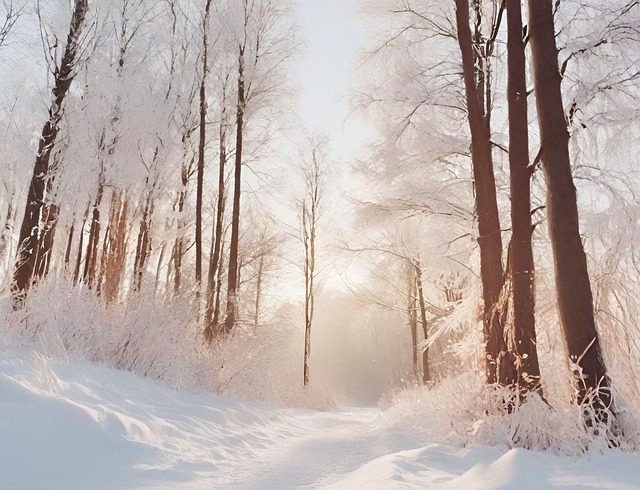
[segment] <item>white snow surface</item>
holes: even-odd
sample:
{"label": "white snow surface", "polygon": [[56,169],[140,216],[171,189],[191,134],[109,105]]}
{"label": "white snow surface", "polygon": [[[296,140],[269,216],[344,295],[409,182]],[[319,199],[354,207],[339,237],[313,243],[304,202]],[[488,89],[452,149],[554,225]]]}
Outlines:
{"label": "white snow surface", "polygon": [[503,447],[456,447],[434,444],[424,446],[409,428],[387,423],[384,413],[375,408],[347,408],[324,412],[282,408],[205,393],[196,394],[174,391],[161,384],[108,368],[73,362],[57,362],[31,351],[10,349],[0,354],[0,488],[5,489],[257,489],[331,488],[344,489],[440,488],[447,489],[640,489],[640,456],[619,451],[572,458]]}

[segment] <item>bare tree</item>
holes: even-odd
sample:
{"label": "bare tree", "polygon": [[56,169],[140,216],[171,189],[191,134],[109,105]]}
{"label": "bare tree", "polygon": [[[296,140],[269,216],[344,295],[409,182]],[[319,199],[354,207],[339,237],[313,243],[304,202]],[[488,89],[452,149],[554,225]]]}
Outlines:
{"label": "bare tree", "polygon": [[326,170],[324,166],[321,143],[311,140],[311,151],[310,160],[303,163],[302,171],[305,189],[305,196],[299,203],[300,225],[300,238],[304,248],[305,302],[304,300],[305,322],[304,379],[304,387],[309,384],[309,360],[311,352],[311,333],[315,310],[315,300],[317,285],[316,281],[318,273],[316,247],[316,243],[319,221],[321,217],[321,204],[325,181]]}
{"label": "bare tree", "polygon": [[514,380],[513,365],[506,354],[507,348],[504,338],[501,317],[503,307],[499,304],[501,292],[504,284],[504,272],[502,262],[502,241],[493,164],[491,134],[491,111],[492,113],[490,58],[499,22],[499,17],[492,25],[492,33],[488,39],[484,39],[482,32],[482,16],[479,0],[473,0],[474,32],[471,32],[469,14],[470,10],[468,0],[455,0],[456,6],[457,33],[462,61],[468,119],[471,136],[471,155],[475,188],[476,209],[479,232],[478,242],[481,256],[481,276],[483,289],[484,309],[483,321],[486,346],[486,379],[489,384],[498,383],[509,386]]}
{"label": "bare tree", "polygon": [[293,52],[292,42],[295,38],[295,34],[287,24],[289,13],[288,2],[271,0],[242,0],[242,23],[237,41],[237,83],[235,153],[233,181],[231,228],[231,236],[229,246],[229,264],[228,268],[226,316],[222,330],[228,334],[234,327],[238,319],[239,295],[239,249],[241,212],[240,207],[245,146],[248,117],[253,115],[265,106],[273,106],[275,100],[281,92],[282,81],[286,75],[284,70],[285,62]]}
{"label": "bare tree", "polygon": [[24,7],[19,5],[15,0],[2,0],[2,8],[0,12],[4,11],[4,19],[2,19],[2,14],[0,14],[0,48],[6,45],[8,37],[22,13]]}
{"label": "bare tree", "polygon": [[508,60],[508,77],[507,86],[509,129],[509,161],[510,167],[512,235],[509,246],[508,258],[509,280],[512,291],[513,324],[508,327],[510,331],[506,332],[509,352],[515,357],[513,361],[516,372],[518,386],[521,391],[540,390],[540,370],[538,360],[534,311],[535,304],[534,295],[534,264],[532,242],[533,228],[531,206],[531,175],[533,166],[529,166],[528,121],[528,102],[526,80],[525,44],[523,37],[523,31],[521,11],[521,0],[507,0]]}
{"label": "bare tree", "polygon": [[18,302],[32,284],[34,271],[36,263],[36,252],[40,247],[40,225],[41,215],[45,201],[45,193],[47,181],[50,177],[50,157],[57,139],[60,124],[64,111],[64,105],[67,94],[75,77],[79,53],[81,48],[81,37],[85,23],[88,6],[87,0],[76,0],[75,2],[64,52],[60,60],[55,60],[53,67],[54,85],[52,91],[52,102],[49,108],[49,117],[43,128],[35,161],[34,170],[29,189],[19,240],[19,249],[14,276],[13,292]]}
{"label": "bare tree", "polygon": [[[569,148],[569,138],[561,90],[561,80],[555,35],[552,0],[528,0],[530,42],[531,46],[537,111],[540,130],[542,163],[547,187],[547,215],[554,260],[558,309],[566,345],[578,384],[578,403],[593,401],[596,419],[608,419],[608,410],[612,405],[612,398],[594,317],[593,300],[585,253],[580,233],[576,189],[573,181]],[[591,424],[599,420],[588,419]]]}
{"label": "bare tree", "polygon": [[197,169],[196,212],[195,236],[196,256],[195,270],[196,288],[196,292],[199,296],[202,277],[202,207],[206,141],[207,96],[206,91],[206,86],[209,69],[209,45],[208,36],[209,32],[211,0],[207,0],[205,6],[202,24],[203,33],[202,44],[202,71],[199,90],[199,135]]}

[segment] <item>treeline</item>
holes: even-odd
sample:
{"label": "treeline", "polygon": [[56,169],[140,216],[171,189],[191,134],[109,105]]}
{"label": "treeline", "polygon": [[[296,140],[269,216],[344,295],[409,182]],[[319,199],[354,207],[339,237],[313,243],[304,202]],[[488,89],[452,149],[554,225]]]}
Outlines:
{"label": "treeline", "polygon": [[[190,294],[200,306],[202,331],[209,341],[239,324],[259,324],[272,305],[265,298],[265,285],[280,266],[279,248],[285,241],[271,210],[260,201],[275,199],[260,189],[273,166],[268,157],[283,129],[293,120],[287,71],[298,44],[291,4],[272,0],[234,0],[226,2],[117,0],[108,2],[77,1],[24,4],[5,1],[6,20],[0,37],[6,95],[2,111],[7,139],[2,146],[3,210],[1,251],[15,307],[19,308],[30,288],[51,276],[93,291],[108,304],[120,303],[133,293],[145,290],[167,298]],[[37,126],[35,161],[29,166],[24,143]],[[46,106],[30,113],[29,100],[42,100]]]}

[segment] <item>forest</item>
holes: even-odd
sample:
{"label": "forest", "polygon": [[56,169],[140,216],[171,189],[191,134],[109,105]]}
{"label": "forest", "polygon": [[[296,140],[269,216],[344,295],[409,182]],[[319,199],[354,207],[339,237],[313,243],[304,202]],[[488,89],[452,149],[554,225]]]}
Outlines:
{"label": "forest", "polygon": [[[629,0],[361,0],[356,7],[361,37],[341,100],[365,135],[347,153],[336,151],[331,133],[311,128],[299,102],[306,89],[299,68],[309,50],[300,19],[304,3],[289,0],[0,0],[0,307],[2,346],[25,346],[53,359],[72,359],[128,371],[178,389],[223,394],[285,406],[327,410],[349,405],[379,405],[419,430],[433,431],[462,445],[497,445],[576,455],[593,447],[637,451],[640,441],[640,281],[640,171],[640,2]],[[330,72],[338,62],[326,58],[320,70]],[[440,415],[426,430],[427,413]]]}

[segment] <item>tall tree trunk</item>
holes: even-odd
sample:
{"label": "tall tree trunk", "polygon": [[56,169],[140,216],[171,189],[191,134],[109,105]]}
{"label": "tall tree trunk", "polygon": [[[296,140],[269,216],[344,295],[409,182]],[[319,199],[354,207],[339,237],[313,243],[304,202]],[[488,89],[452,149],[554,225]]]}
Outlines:
{"label": "tall tree trunk", "polygon": [[483,72],[485,61],[480,53],[474,48],[469,21],[469,0],[455,0],[458,40],[462,56],[463,72],[471,138],[471,150],[479,233],[478,241],[481,259],[481,275],[484,305],[483,322],[486,347],[486,379],[488,384],[500,383],[508,384],[508,370],[506,366],[498,366],[499,359],[503,357],[506,347],[499,318],[498,303],[504,280],[502,260],[502,242],[493,167],[490,122],[490,114],[486,103],[487,87]]}
{"label": "tall tree trunk", "polygon": [[206,140],[206,120],[207,112],[206,85],[208,70],[208,36],[210,13],[211,0],[207,0],[205,7],[205,12],[202,25],[203,29],[202,77],[200,85],[199,98],[200,96],[199,109],[199,136],[198,151],[197,174],[196,209],[195,237],[196,257],[195,271],[196,285],[196,294],[199,295],[200,291],[202,276],[202,216],[204,175]]}
{"label": "tall tree trunk", "polygon": [[[219,280],[220,275],[218,272],[221,267],[221,255],[223,235],[224,220],[224,216],[226,205],[226,188],[225,181],[227,154],[226,147],[227,122],[226,107],[223,106],[220,124],[219,143],[218,195],[216,213],[215,232],[212,245],[212,256],[210,261],[208,294],[207,297],[207,314],[206,312],[207,325],[204,333],[208,341],[212,340],[218,329],[219,313],[215,311],[216,296],[220,289],[215,282]],[[223,91],[223,104],[226,99],[226,82]]]}
{"label": "tall tree trunk", "polygon": [[36,252],[39,248],[41,211],[44,205],[46,182],[50,177],[50,157],[58,135],[60,122],[62,118],[66,96],[75,76],[76,59],[80,49],[79,41],[88,7],[87,0],[76,0],[72,16],[64,53],[60,65],[56,66],[54,85],[52,92],[53,102],[49,109],[49,118],[43,128],[37,152],[19,237],[19,249],[14,274],[13,293],[18,305],[33,282],[36,257]]}
{"label": "tall tree trunk", "polygon": [[509,247],[509,263],[513,300],[513,331],[506,337],[510,339],[508,347],[516,356],[517,384],[521,391],[540,390],[540,373],[537,350],[534,309],[534,264],[532,242],[531,194],[530,190],[531,172],[529,168],[528,119],[528,107],[526,77],[525,44],[522,36],[523,30],[521,11],[521,0],[507,0],[508,54],[508,106],[509,128],[509,162],[510,166],[512,235]]}
{"label": "tall tree trunk", "polygon": [[244,123],[244,113],[246,101],[244,71],[244,46],[239,46],[238,73],[238,95],[236,121],[236,146],[234,176],[234,184],[231,239],[228,273],[227,308],[223,331],[228,334],[235,327],[238,305],[238,279],[239,273],[238,260],[241,181],[242,158]]}
{"label": "tall tree trunk", "polygon": [[529,31],[534,72],[534,84],[541,141],[541,152],[543,168],[547,185],[547,218],[554,259],[557,300],[560,320],[570,361],[576,365],[575,371],[578,387],[578,403],[584,403],[591,395],[595,398],[596,418],[607,417],[605,408],[611,406],[612,398],[595,322],[592,295],[587,266],[586,256],[580,236],[576,189],[572,178],[569,148],[569,138],[561,92],[561,76],[559,71],[551,0],[528,0]]}

